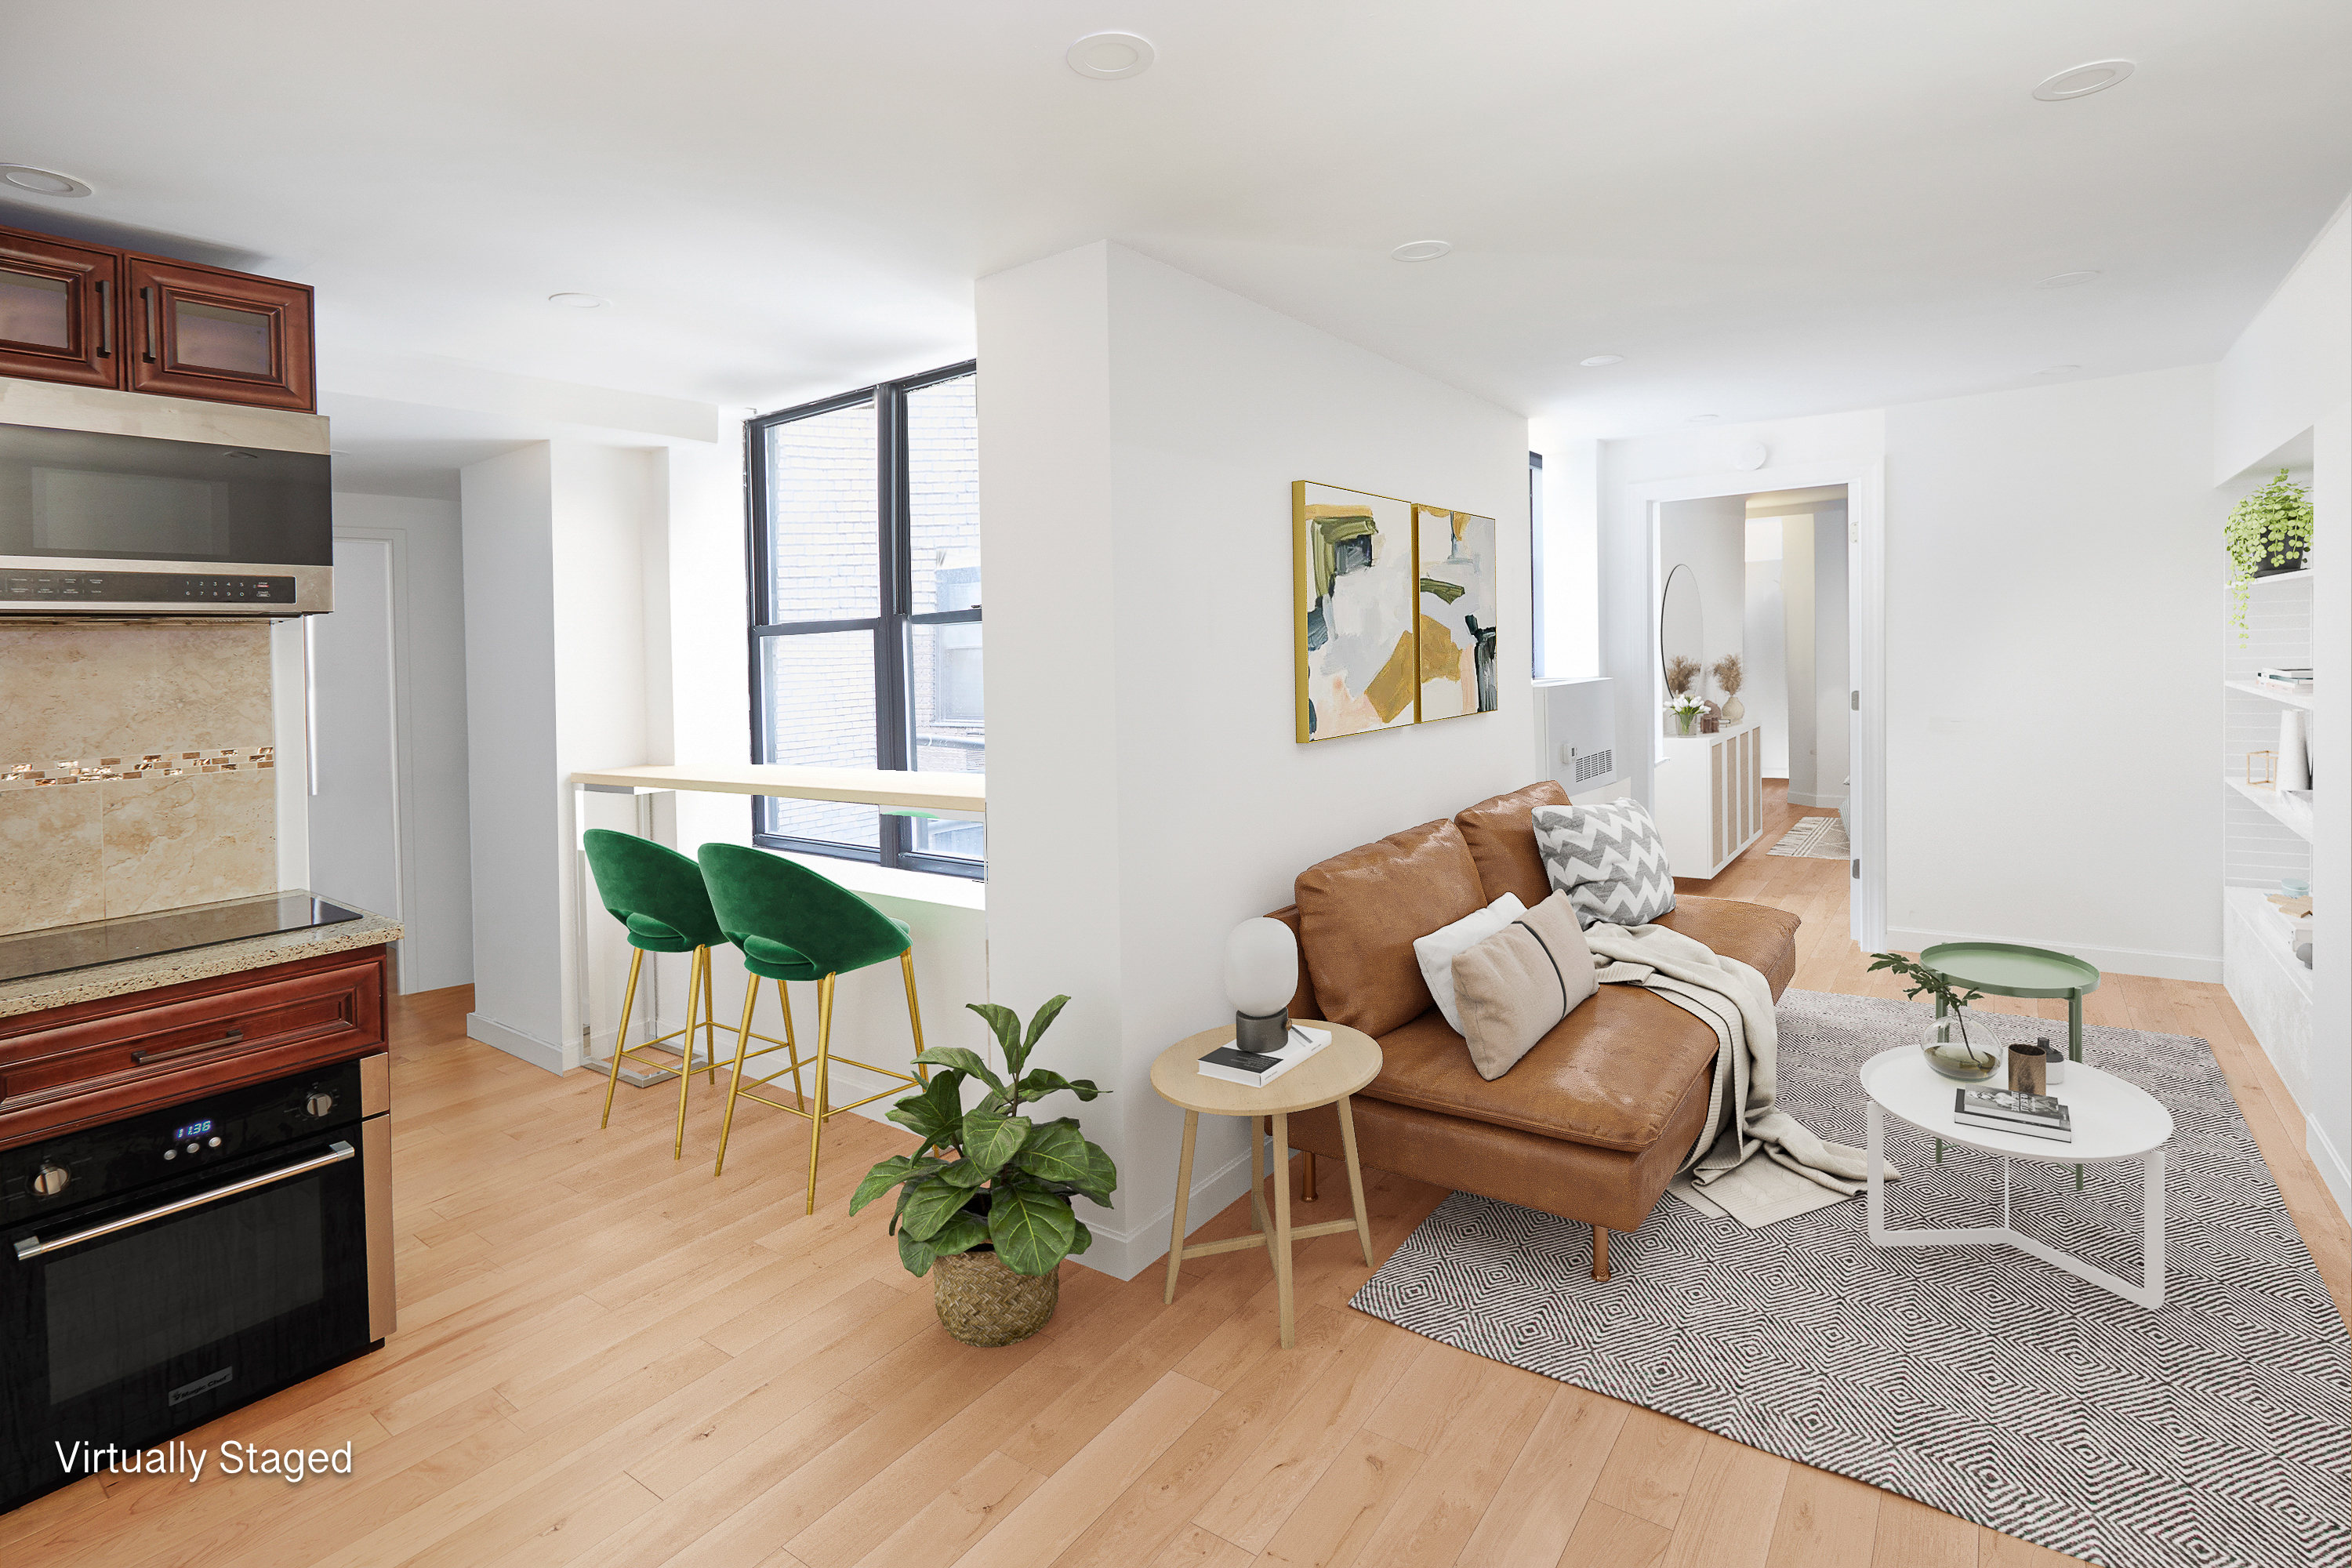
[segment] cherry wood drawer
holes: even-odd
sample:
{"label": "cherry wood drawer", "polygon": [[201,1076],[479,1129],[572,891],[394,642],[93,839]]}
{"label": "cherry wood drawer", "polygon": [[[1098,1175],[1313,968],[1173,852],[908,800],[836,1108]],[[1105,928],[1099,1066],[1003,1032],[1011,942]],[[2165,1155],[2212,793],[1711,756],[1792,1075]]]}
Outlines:
{"label": "cherry wood drawer", "polygon": [[381,946],[338,952],[250,971],[0,1019],[0,1148],[74,1126],[109,1121],[139,1110],[381,1049],[385,1039],[386,950]]}

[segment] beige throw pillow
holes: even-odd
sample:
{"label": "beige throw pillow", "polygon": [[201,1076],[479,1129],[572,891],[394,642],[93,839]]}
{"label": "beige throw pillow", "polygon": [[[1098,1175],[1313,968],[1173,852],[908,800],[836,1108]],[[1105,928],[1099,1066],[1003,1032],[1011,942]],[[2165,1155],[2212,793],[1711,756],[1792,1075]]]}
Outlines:
{"label": "beige throw pillow", "polygon": [[1501,1077],[1597,987],[1591,952],[1568,893],[1558,891],[1502,930],[1453,959],[1454,995],[1475,1068],[1489,1081]]}

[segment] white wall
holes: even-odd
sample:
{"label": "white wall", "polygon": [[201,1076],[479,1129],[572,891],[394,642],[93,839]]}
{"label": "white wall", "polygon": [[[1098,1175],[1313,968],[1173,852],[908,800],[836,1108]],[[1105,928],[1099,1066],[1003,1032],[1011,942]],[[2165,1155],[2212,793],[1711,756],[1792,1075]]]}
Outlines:
{"label": "white wall", "polygon": [[1960,935],[1994,937],[2074,952],[2105,970],[2205,980],[2219,979],[2221,877],[2212,765],[2221,707],[2211,658],[2216,553],[2206,456],[2212,421],[2212,369],[2194,367],[1890,408],[1886,414],[1889,941],[1907,949]]}
{"label": "white wall", "polygon": [[[1527,424],[1517,416],[1120,247],[1098,243],[982,279],[979,286],[983,542],[988,560],[991,874],[988,921],[992,997],[1024,1014],[1056,991],[1074,996],[1040,1063],[1117,1090],[1077,1112],[1121,1168],[1119,1205],[1108,1214],[1080,1205],[1098,1241],[1087,1262],[1127,1278],[1164,1254],[1181,1114],[1150,1093],[1149,1064],[1169,1044],[1225,1020],[1221,943],[1235,921],[1290,901],[1293,877],[1315,860],[1537,777],[1535,710],[1524,679],[1506,679],[1501,712],[1303,746],[1293,740],[1290,482],[1306,478],[1496,517],[1505,607],[1527,605]],[[1202,1126],[1194,1214],[1203,1220],[1244,1188],[1246,1147],[1237,1122]],[[1526,629],[1507,620],[1501,668],[1524,671]]]}
{"label": "white wall", "polygon": [[1787,746],[1786,773],[1790,804],[1808,808],[1832,807],[1845,800],[1849,765],[1849,627],[1847,513],[1843,507],[1830,507],[1817,512],[1780,516],[1782,553],[1780,578],[1784,611]]}
{"label": "white wall", "polygon": [[1780,518],[1759,520],[1769,528],[1769,554],[1758,554],[1756,544],[1750,544],[1751,557],[1745,563],[1746,682],[1741,696],[1749,718],[1759,725],[1763,776],[1786,780],[1790,766],[1789,726],[1788,641],[1782,579]]}
{"label": "white wall", "polygon": [[1599,556],[1600,441],[1568,437],[1539,421],[1529,426],[1532,449],[1543,454],[1542,510],[1545,637],[1541,677],[1548,679],[1588,678],[1601,675]]}
{"label": "white wall", "polygon": [[2212,477],[2224,482],[2299,435],[2345,402],[2348,342],[2352,342],[2352,206],[2339,210],[2217,366]]}
{"label": "white wall", "polygon": [[[407,933],[401,945],[400,984],[408,993],[466,984],[473,978],[471,852],[468,811],[464,559],[457,504],[415,498],[339,492],[332,498],[337,538],[381,541],[391,550],[401,912]],[[334,693],[321,688],[321,705],[334,701]]]}
{"label": "white wall", "polygon": [[[1659,581],[1662,588],[1678,564],[1690,566],[1701,596],[1704,631],[1700,659],[1705,672],[1696,689],[1702,696],[1720,702],[1723,697],[1712,673],[1716,662],[1727,653],[1746,654],[1745,499],[1733,496],[1670,502],[1661,508]],[[1665,734],[1668,720],[1663,711],[1654,714],[1650,734]]]}

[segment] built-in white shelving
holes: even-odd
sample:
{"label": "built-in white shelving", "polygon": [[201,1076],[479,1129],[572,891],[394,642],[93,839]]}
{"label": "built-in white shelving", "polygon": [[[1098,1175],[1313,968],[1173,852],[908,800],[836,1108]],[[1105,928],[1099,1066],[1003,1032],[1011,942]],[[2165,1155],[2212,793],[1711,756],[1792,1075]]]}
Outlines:
{"label": "built-in white shelving", "polygon": [[2312,693],[2293,691],[2274,685],[2257,681],[2231,679],[2223,682],[2225,688],[2256,696],[2289,706],[2309,710],[2314,707]]}
{"label": "built-in white shelving", "polygon": [[2249,784],[2240,779],[2224,777],[2223,784],[2307,842],[2312,837],[2312,816],[2309,803],[2295,799],[2292,793],[2280,791],[2273,786]]}

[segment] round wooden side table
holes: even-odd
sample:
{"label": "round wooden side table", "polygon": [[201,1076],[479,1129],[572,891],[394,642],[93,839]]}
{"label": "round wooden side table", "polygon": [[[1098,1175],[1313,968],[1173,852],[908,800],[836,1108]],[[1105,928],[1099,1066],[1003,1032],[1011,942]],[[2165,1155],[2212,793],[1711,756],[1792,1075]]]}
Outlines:
{"label": "round wooden side table", "polygon": [[[1294,1023],[1329,1031],[1333,1038],[1319,1053],[1265,1087],[1253,1087],[1199,1073],[1199,1058],[1234,1040],[1232,1026],[1194,1035],[1163,1051],[1151,1067],[1154,1091],[1185,1111],[1164,1302],[1173,1301],[1182,1260],[1263,1245],[1268,1251],[1278,1285],[1280,1342],[1286,1348],[1295,1345],[1291,1245],[1296,1240],[1353,1230],[1369,1267],[1373,1261],[1349,1098],[1378,1076],[1383,1063],[1380,1046],[1370,1037],[1343,1026],[1303,1018]],[[1286,1171],[1277,1171],[1273,1184],[1273,1224],[1269,1228],[1263,1195],[1266,1165],[1255,1123],[1260,1117],[1271,1117],[1275,1149],[1287,1149],[1287,1115],[1337,1103],[1354,1217],[1294,1228],[1290,1223],[1290,1192]],[[1244,1236],[1187,1247],[1186,1220],[1198,1120],[1202,1113],[1251,1118],[1252,1209],[1258,1229]]]}

